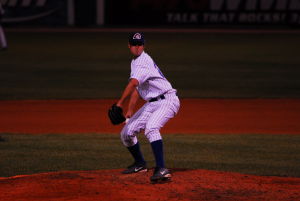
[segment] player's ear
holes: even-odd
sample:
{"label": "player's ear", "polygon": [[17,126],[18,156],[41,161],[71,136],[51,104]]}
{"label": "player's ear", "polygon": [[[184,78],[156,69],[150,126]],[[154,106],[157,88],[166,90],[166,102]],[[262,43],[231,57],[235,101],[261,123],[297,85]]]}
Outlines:
{"label": "player's ear", "polygon": [[129,50],[131,46],[129,42],[128,45]]}

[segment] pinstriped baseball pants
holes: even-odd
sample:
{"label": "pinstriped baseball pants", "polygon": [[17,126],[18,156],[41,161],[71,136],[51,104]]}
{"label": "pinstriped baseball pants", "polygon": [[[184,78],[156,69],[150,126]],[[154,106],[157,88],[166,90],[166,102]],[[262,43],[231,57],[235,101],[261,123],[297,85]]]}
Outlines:
{"label": "pinstriped baseball pants", "polygon": [[160,129],[172,118],[176,115],[180,107],[180,102],[175,92],[169,94],[165,94],[165,99],[161,99],[157,101],[145,103],[130,119],[124,127],[121,132],[121,139],[123,143],[127,148],[134,145],[138,142],[137,135],[143,130],[145,131],[145,135],[150,143],[154,141],[161,140],[162,138],[160,133]]}

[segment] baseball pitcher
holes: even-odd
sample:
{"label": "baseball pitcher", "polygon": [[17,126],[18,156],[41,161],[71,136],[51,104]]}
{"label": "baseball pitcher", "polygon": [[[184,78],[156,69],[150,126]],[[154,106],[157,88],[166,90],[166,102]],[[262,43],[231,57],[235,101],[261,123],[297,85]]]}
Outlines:
{"label": "baseball pitcher", "polygon": [[[138,173],[139,172],[148,171],[146,162],[141,152],[139,143],[137,138],[137,134],[144,130],[145,135],[151,144],[156,164],[153,174],[150,178],[150,182],[158,182],[171,179],[171,175],[170,171],[165,166],[162,137],[159,130],[172,118],[177,114],[180,106],[180,101],[176,94],[176,91],[165,77],[153,60],[144,50],[145,48],[144,43],[145,45],[144,35],[139,32],[130,34],[128,46],[133,58],[131,62],[131,72],[129,81],[120,99],[109,110],[109,116],[113,124],[118,124],[125,121],[125,116],[128,120],[121,132],[121,139],[123,143],[128,149],[134,159],[134,163],[122,172],[124,174]],[[146,102],[136,113],[132,112],[139,97],[143,98]],[[127,98],[130,98],[128,108],[124,118],[122,109],[124,103]]]}

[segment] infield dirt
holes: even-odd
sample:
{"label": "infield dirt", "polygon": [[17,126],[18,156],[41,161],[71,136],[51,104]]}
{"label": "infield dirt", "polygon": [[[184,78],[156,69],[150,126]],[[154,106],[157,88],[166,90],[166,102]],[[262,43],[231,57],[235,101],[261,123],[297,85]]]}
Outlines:
{"label": "infield dirt", "polygon": [[[235,173],[201,170],[172,169],[173,177],[171,182],[162,184],[151,184],[149,178],[153,171],[131,175],[122,175],[119,170],[79,171],[58,172],[0,178],[0,201],[60,201],[64,200],[83,201],[101,200],[108,201],[123,201],[127,200],[148,201],[158,200],[169,201],[175,200],[184,201],[196,200],[203,201],[295,201],[300,200],[300,178],[274,177],[255,176]],[[203,100],[195,99],[183,99],[180,113],[163,129],[163,133],[191,133],[195,134],[206,133],[220,133],[225,134],[229,133],[244,134],[252,133],[271,134],[300,134],[300,101],[296,99],[255,99],[249,100],[207,99]],[[70,100],[32,101],[0,101],[0,132],[41,134],[46,133],[118,133],[121,127],[110,125],[106,112],[108,107],[116,100]]]}
{"label": "infield dirt", "polygon": [[[162,133],[167,134],[199,134],[203,133],[210,134],[300,134],[300,126],[299,122],[300,116],[300,99],[183,99],[181,102],[181,107],[177,116],[173,119],[162,129]],[[0,132],[41,134],[48,133],[119,133],[122,126],[113,126],[110,122],[107,116],[107,110],[116,100],[29,100],[25,101],[0,101]],[[144,102],[139,102],[139,107]]]}
{"label": "infield dirt", "polygon": [[80,201],[127,201],[131,200],[142,201],[188,201],[192,200],[205,201],[238,201],[242,200],[253,201],[296,201],[300,199],[300,178],[262,177],[238,174],[203,170],[177,170],[172,170],[174,176],[171,182],[162,184],[151,184],[149,181],[150,172],[131,175],[124,175],[120,174],[120,170],[113,170],[70,172],[61,172],[40,174],[0,179],[0,187],[1,191],[0,198],[1,201],[61,201],[65,200]]}

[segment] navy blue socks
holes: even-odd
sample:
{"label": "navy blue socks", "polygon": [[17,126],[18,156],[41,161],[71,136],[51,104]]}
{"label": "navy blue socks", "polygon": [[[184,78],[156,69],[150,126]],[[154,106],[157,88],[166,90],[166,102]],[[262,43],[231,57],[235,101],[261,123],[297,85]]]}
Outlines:
{"label": "navy blue socks", "polygon": [[135,144],[134,146],[128,147],[127,147],[129,151],[133,157],[135,161],[135,163],[141,164],[145,164],[146,163],[140,149],[139,143]]}
{"label": "navy blue socks", "polygon": [[156,163],[156,167],[164,168],[165,166],[164,162],[163,149],[163,144],[162,140],[158,140],[151,143],[152,150],[155,158]]}
{"label": "navy blue socks", "polygon": [[[155,158],[156,163],[156,167],[164,168],[165,167],[163,151],[163,144],[162,140],[158,140],[151,143],[152,150]],[[135,163],[141,164],[145,164],[146,163],[143,156],[141,152],[139,143],[138,143],[133,146],[129,147],[127,147],[129,151],[133,157],[135,161]]]}

